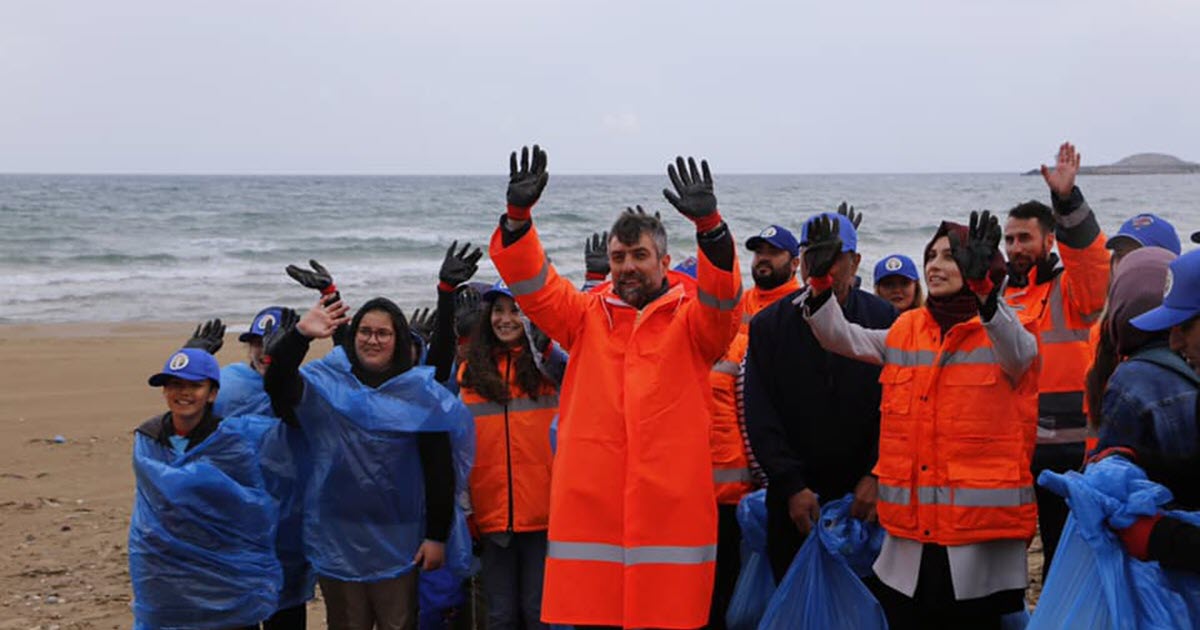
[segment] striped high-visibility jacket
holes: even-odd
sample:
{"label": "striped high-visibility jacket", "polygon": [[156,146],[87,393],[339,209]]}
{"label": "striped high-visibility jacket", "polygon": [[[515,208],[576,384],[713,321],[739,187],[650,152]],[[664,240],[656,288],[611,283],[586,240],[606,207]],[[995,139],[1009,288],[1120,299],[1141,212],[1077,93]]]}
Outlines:
{"label": "striped high-visibility jacket", "polygon": [[732,340],[740,320],[741,281],[735,257],[728,271],[715,266],[700,247],[697,286],[694,298],[675,280],[663,294],[638,310],[610,290],[582,294],[549,263],[534,227],[513,240],[502,225],[493,236],[489,254],[524,313],[571,354],[560,396],[560,421],[550,496],[550,521],[541,618],[547,623],[645,628],[696,628],[706,624],[715,570],[717,514],[712,487],[708,372]]}

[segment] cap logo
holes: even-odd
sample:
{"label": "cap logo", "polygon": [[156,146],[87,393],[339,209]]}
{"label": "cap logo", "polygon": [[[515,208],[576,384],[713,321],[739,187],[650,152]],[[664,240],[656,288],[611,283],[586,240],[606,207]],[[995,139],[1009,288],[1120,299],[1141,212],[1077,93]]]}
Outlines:
{"label": "cap logo", "polygon": [[760,234],[760,238],[768,239],[776,236],[777,232],[776,228],[773,226],[769,226],[763,230]]}
{"label": "cap logo", "polygon": [[900,270],[902,266],[902,262],[897,258],[893,257],[888,259],[885,263],[885,269],[888,271],[896,271]]}
{"label": "cap logo", "polygon": [[1138,229],[1147,227],[1154,222],[1154,218],[1147,215],[1139,215],[1132,220],[1132,226]]}
{"label": "cap logo", "polygon": [[1173,273],[1171,269],[1168,268],[1166,276],[1164,292],[1164,300],[1170,293],[1174,283]]}
{"label": "cap logo", "polygon": [[179,371],[185,368],[189,363],[189,358],[185,353],[179,352],[172,356],[168,365],[172,371]]}
{"label": "cap logo", "polygon": [[273,328],[276,322],[276,317],[272,314],[268,313],[260,317],[256,325],[258,328],[264,331],[268,331]]}

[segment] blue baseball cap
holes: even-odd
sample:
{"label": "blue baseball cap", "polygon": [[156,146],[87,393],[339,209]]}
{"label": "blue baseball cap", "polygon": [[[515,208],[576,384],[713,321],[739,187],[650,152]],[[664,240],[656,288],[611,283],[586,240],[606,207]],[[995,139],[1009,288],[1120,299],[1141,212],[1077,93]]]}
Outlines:
{"label": "blue baseball cap", "polygon": [[211,380],[219,385],[220,379],[220,367],[215,357],[204,350],[199,348],[182,348],[174,353],[167,359],[161,372],[151,376],[148,380],[149,386],[158,387],[164,385],[168,379],[173,377],[195,382],[202,381],[206,379]]}
{"label": "blue baseball cap", "polygon": [[282,307],[276,306],[271,306],[262,310],[256,315],[247,331],[238,336],[240,342],[247,342],[257,338],[261,339],[275,327],[282,320]]}
{"label": "blue baseball cap", "polygon": [[502,295],[515,299],[511,291],[503,280],[498,281],[485,291],[482,294],[481,299],[484,301],[494,301],[497,297]]}
{"label": "blue baseball cap", "polygon": [[807,246],[809,223],[820,216],[827,216],[839,223],[839,236],[842,241],[842,252],[855,252],[857,248],[857,233],[853,224],[846,216],[831,212],[825,212],[813,216],[806,220],[802,228],[802,232],[800,242],[800,246]]}
{"label": "blue baseball cap", "polygon": [[1117,233],[1106,242],[1106,248],[1113,249],[1116,242],[1120,239],[1125,238],[1130,239],[1142,246],[1152,246],[1159,247],[1180,255],[1182,250],[1180,240],[1175,229],[1171,223],[1151,213],[1143,213],[1130,218],[1122,224]]}
{"label": "blue baseball cap", "polygon": [[799,255],[799,243],[791,232],[782,226],[772,224],[761,231],[758,235],[750,237],[745,244],[746,248],[755,252],[763,243],[767,243],[794,256]]}
{"label": "blue baseball cap", "polygon": [[893,254],[879,261],[874,268],[874,283],[877,284],[884,279],[893,276],[902,276],[914,281],[918,281],[919,277],[917,269],[913,260],[906,256],[899,254]]}
{"label": "blue baseball cap", "polygon": [[1149,332],[1162,331],[1183,323],[1200,314],[1200,250],[1193,250],[1171,262],[1168,268],[1162,305],[1130,320],[1131,324],[1137,328]]}
{"label": "blue baseball cap", "polygon": [[687,275],[693,278],[697,278],[698,274],[698,259],[694,256],[689,256],[675,266],[673,270]]}

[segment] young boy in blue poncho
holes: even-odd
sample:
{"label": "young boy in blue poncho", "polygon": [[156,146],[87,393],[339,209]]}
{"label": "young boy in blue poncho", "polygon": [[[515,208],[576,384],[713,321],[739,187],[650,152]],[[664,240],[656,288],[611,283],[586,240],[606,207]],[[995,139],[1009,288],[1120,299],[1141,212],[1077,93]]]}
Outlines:
{"label": "young boy in blue poncho", "polygon": [[[416,622],[417,572],[438,569],[450,558],[462,563],[465,522],[453,507],[460,468],[469,472],[472,428],[470,412],[434,379],[434,368],[413,367],[408,324],[396,304],[383,298],[371,299],[349,320],[347,307],[336,297],[325,296],[292,327],[284,326],[268,338],[266,351],[270,361],[263,382],[280,417],[295,416],[303,431],[313,460],[306,495],[304,536],[307,554],[319,577],[331,628],[409,628]],[[312,339],[328,338],[349,321],[341,343],[326,356],[299,369]]]}
{"label": "young boy in blue poncho", "polygon": [[279,518],[279,502],[271,493],[270,455],[272,436],[279,421],[261,416],[242,416],[223,419],[213,411],[221,380],[218,363],[210,352],[219,348],[224,328],[217,322],[207,325],[187,346],[171,355],[160,372],[150,377],[149,385],[161,388],[169,411],[146,421],[136,430],[133,463],[137,486],[129,537],[129,560],[134,599],[135,627],[237,628],[255,627],[277,609],[283,573],[275,552],[275,536]]}

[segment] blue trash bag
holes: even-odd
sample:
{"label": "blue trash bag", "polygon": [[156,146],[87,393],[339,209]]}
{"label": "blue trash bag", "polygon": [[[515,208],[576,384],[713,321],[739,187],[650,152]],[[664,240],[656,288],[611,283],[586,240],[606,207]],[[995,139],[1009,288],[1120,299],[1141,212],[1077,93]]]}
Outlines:
{"label": "blue trash bag", "polygon": [[355,379],[343,348],[336,347],[322,359],[308,363],[300,370],[307,386],[295,412],[310,446],[312,464],[304,505],[306,552],[318,574],[345,581],[376,581],[397,577],[415,569],[413,558],[424,537],[425,514],[423,478],[416,438],[420,432],[448,432],[450,437],[455,475],[456,506],[446,550],[446,568],[465,576],[471,571],[471,542],[462,508],[466,503],[470,470],[474,455],[474,420],[464,404],[434,379],[434,368],[417,366],[372,389]]}
{"label": "blue trash bag", "polygon": [[820,521],[800,549],[772,598],[759,626],[759,630],[788,630],[808,628],[849,628],[861,630],[886,629],[887,623],[881,606],[856,574],[873,551],[876,556],[883,537],[878,525],[869,525],[848,516],[853,495],[823,505]]}
{"label": "blue trash bag", "polygon": [[455,611],[463,606],[467,600],[463,578],[445,567],[434,571],[420,573],[418,579],[418,629],[423,630],[442,630],[450,628]]}
{"label": "blue trash bag", "polygon": [[737,517],[742,534],[741,553],[741,569],[726,614],[726,625],[729,630],[753,630],[758,624],[775,589],[775,583],[769,560],[766,554],[766,523],[765,488],[745,495],[739,503],[737,510]]}
{"label": "blue trash bag", "polygon": [[1001,619],[1001,626],[1002,630],[1026,630],[1030,620],[1030,615],[1028,611],[1028,603],[1026,600],[1024,608],[1019,611],[1003,615]]}
{"label": "blue trash bag", "polygon": [[[280,503],[280,516],[276,539],[276,551],[284,571],[284,580],[278,606],[280,610],[303,604],[314,597],[317,577],[304,552],[303,525],[304,490],[310,465],[307,442],[299,428],[276,420],[276,426],[265,434],[261,456],[262,469],[268,490]],[[221,385],[214,406],[214,413],[221,417],[251,414],[273,417],[274,413],[268,394],[264,391],[262,375],[245,363],[235,363],[221,369]]]}
{"label": "blue trash bag", "polygon": [[1110,526],[1125,527],[1141,516],[1151,515],[1172,498],[1168,489],[1149,480],[1140,468],[1122,457],[1109,457],[1088,466],[1083,474],[1073,471],[1062,474],[1045,471],[1039,475],[1038,483],[1067,499],[1071,511],[1061,537],[1053,565],[1028,629],[1075,627],[1102,628],[1166,628],[1195,627],[1200,621],[1189,609],[1189,599],[1196,598],[1196,578],[1161,569],[1157,562],[1142,562],[1128,556]]}
{"label": "blue trash bag", "polygon": [[133,464],[137,485],[128,541],[130,574],[134,596],[132,604],[137,628],[228,628],[257,624],[275,612],[282,583],[282,570],[274,549],[279,510],[278,501],[269,493],[259,461],[264,436],[278,425],[278,419],[254,416],[226,418],[206,440],[182,455],[142,434],[135,434]]}

